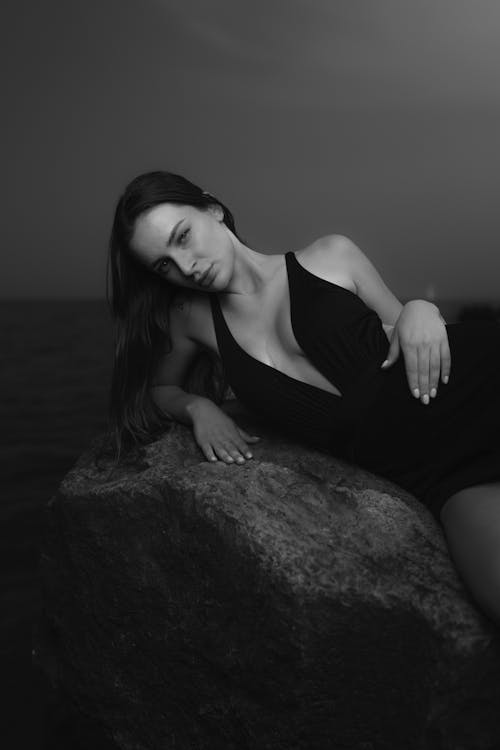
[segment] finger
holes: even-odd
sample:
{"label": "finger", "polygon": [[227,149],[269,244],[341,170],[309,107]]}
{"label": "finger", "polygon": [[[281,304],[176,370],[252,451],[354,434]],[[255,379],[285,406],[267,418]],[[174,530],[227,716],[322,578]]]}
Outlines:
{"label": "finger", "polygon": [[441,365],[440,348],[436,345],[431,348],[430,356],[429,385],[429,394],[431,398],[435,398],[437,394]]}
{"label": "finger", "polygon": [[245,459],[245,453],[247,452],[247,448],[245,444],[242,445],[242,447],[238,444],[237,439],[233,439],[225,445],[228,452],[237,463],[243,463]]}
{"label": "finger", "polygon": [[226,463],[230,464],[234,464],[234,460],[228,451],[223,445],[219,444],[214,446],[215,453],[220,459]]}
{"label": "finger", "polygon": [[244,457],[248,459],[252,458],[253,456],[252,452],[245,441],[240,435],[233,442]]}
{"label": "finger", "polygon": [[418,378],[421,403],[428,404],[429,402],[429,376],[430,356],[429,347],[425,345],[421,345],[418,349]]}
{"label": "finger", "polygon": [[451,370],[451,355],[448,340],[446,339],[441,342],[440,350],[441,364],[441,379],[444,384],[448,382]]}
{"label": "finger", "polygon": [[200,447],[203,453],[208,461],[213,462],[217,461],[217,457],[212,447],[209,443],[201,443]]}
{"label": "finger", "polygon": [[243,428],[238,428],[240,434],[243,439],[247,442],[252,442],[252,443],[256,442],[260,440],[260,437],[248,434]]}
{"label": "finger", "polygon": [[418,356],[415,347],[411,346],[412,347],[404,347],[403,349],[407,379],[410,390],[415,398],[419,398],[420,394],[418,372]]}
{"label": "finger", "polygon": [[391,341],[387,357],[382,364],[381,367],[385,369],[391,366],[398,359],[400,352],[400,346],[398,332],[394,332]]}

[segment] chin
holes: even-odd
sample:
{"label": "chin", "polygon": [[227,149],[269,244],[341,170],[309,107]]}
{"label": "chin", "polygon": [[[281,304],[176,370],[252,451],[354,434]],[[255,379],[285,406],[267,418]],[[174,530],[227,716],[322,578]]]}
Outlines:
{"label": "chin", "polygon": [[210,290],[216,292],[223,292],[227,289],[231,277],[226,277],[222,272],[217,272],[212,281],[210,285]]}

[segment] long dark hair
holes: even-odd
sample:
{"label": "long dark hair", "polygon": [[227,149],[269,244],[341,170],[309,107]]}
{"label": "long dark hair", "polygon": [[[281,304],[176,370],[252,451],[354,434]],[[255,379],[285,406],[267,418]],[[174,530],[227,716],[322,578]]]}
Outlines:
{"label": "long dark hair", "polygon": [[[232,214],[223,203],[182,176],[164,171],[154,171],[139,175],[127,185],[116,206],[110,239],[106,278],[106,295],[114,322],[115,344],[108,412],[108,447],[118,463],[122,451],[149,443],[158,433],[167,430],[171,421],[156,405],[150,395],[151,380],[161,355],[170,348],[169,323],[169,307],[177,288],[146,269],[132,254],[130,246],[136,220],[144,211],[163,203],[176,203],[203,209],[214,203],[220,205],[224,213],[223,221],[237,237]],[[202,352],[193,366],[187,386],[189,391],[206,395],[219,404],[226,394],[227,385],[218,359]]]}

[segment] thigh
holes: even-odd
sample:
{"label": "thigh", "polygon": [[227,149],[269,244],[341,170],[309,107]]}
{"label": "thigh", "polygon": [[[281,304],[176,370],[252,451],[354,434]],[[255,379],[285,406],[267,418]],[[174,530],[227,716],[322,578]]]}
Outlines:
{"label": "thigh", "polygon": [[495,619],[500,619],[500,483],[488,483],[467,488],[450,497],[442,508],[441,517],[451,556],[460,574],[476,601]]}

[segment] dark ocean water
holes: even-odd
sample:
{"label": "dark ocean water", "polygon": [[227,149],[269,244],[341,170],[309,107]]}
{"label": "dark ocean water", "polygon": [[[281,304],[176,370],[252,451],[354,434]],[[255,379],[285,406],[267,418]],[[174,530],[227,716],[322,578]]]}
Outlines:
{"label": "dark ocean water", "polygon": [[2,475],[0,513],[0,524],[2,565],[1,656],[8,705],[2,718],[1,746],[16,748],[56,747],[55,743],[45,744],[43,738],[46,724],[42,684],[31,666],[31,635],[41,605],[36,576],[43,523],[43,509],[65,475],[94,436],[105,429],[107,400],[112,360],[112,327],[105,301],[20,301],[16,302],[0,302],[0,332],[2,367],[0,371],[2,436]]}

